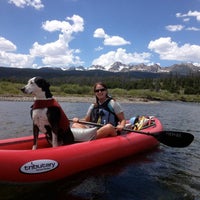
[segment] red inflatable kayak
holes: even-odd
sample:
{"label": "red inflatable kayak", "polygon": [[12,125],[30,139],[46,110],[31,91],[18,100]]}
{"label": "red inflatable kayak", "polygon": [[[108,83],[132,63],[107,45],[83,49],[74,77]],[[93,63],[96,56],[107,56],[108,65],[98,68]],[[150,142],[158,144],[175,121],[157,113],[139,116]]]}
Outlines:
{"label": "red inflatable kayak", "polygon": [[[41,182],[52,181],[64,178],[79,172],[85,170],[101,165],[132,155],[142,152],[150,150],[158,146],[159,142],[154,137],[142,134],[131,132],[123,135],[82,142],[77,143],[70,145],[63,146],[52,148],[46,140],[45,136],[42,133],[39,138],[38,149],[36,150],[31,150],[33,142],[33,136],[29,136],[18,138],[0,140],[0,182],[16,182],[14,183]],[[154,125],[144,129],[141,131],[146,132],[155,133],[163,130],[162,125],[158,119],[153,117]]]}

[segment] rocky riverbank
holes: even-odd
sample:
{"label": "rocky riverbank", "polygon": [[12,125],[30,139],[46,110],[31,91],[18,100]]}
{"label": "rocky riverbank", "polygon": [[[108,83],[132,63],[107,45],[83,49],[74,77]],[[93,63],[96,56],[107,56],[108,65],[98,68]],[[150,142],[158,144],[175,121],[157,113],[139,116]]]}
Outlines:
{"label": "rocky riverbank", "polygon": [[[95,98],[90,96],[69,96],[61,97],[56,96],[55,99],[60,102],[87,102],[91,103],[95,101]],[[120,97],[115,99],[121,103],[155,103],[155,101],[150,101],[146,99],[140,98],[130,98],[132,97],[124,98]],[[30,102],[34,100],[33,97],[29,96],[0,96],[0,101],[30,101]]]}

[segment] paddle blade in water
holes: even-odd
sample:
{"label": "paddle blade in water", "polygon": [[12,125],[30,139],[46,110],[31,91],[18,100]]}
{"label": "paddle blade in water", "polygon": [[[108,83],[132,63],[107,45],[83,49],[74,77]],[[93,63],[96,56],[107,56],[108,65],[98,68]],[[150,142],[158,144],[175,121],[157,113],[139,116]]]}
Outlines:
{"label": "paddle blade in water", "polygon": [[154,137],[159,141],[164,144],[171,147],[177,147],[182,148],[180,147],[185,147],[189,146],[192,142],[194,138],[194,136],[192,134],[184,132],[170,131],[161,131],[160,133],[155,135]]}

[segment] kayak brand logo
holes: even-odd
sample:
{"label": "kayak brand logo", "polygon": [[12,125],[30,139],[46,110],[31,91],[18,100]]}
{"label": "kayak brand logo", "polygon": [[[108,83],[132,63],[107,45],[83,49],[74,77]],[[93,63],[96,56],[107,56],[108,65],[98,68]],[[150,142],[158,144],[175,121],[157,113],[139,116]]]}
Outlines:
{"label": "kayak brand logo", "polygon": [[20,169],[21,172],[28,174],[33,174],[44,173],[52,170],[58,167],[58,162],[54,160],[46,159],[42,159],[40,160],[35,160],[25,163]]}

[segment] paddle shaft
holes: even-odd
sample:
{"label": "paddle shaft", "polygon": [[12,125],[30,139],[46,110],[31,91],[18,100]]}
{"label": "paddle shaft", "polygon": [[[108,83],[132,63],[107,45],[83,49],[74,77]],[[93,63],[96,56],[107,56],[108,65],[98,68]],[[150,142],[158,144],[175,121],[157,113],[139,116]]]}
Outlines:
{"label": "paddle shaft", "polygon": [[[163,131],[152,133],[135,130],[130,129],[126,128],[123,128],[124,132],[125,131],[142,134],[146,135],[151,136],[158,140],[159,142],[171,147],[186,147],[191,144],[192,140],[193,142],[194,137],[192,134],[184,132],[170,131]],[[77,123],[85,124],[86,125],[90,125],[98,127],[102,127],[105,125],[96,123],[84,121],[78,121]],[[73,120],[69,120],[72,122],[73,122]]]}
{"label": "paddle shaft", "polygon": [[[105,125],[103,124],[96,123],[84,121],[79,120],[78,123],[82,124],[95,126],[98,127],[102,127]],[[151,133],[138,131],[136,130],[125,128],[123,128],[123,131],[132,132],[141,133],[147,135],[153,135]],[[72,122],[73,122],[73,120],[69,120]]]}

